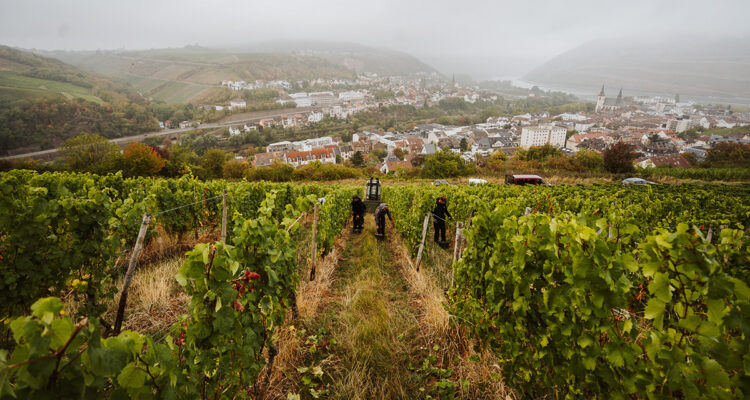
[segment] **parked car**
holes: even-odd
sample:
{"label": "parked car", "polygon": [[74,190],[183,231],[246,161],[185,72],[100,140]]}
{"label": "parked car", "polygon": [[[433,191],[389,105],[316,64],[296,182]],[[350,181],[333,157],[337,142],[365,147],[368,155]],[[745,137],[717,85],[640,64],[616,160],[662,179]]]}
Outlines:
{"label": "parked car", "polygon": [[451,183],[446,180],[442,179],[436,179],[438,180],[434,180],[433,185],[436,186],[444,185],[451,186],[456,186],[456,185]]}
{"label": "parked car", "polygon": [[473,185],[486,184],[487,182],[486,180],[478,178],[470,178],[468,182],[469,185]]}
{"label": "parked car", "polygon": [[551,185],[538,175],[524,175],[516,174],[514,175],[505,175],[505,184],[514,185]]}
{"label": "parked car", "polygon": [[654,185],[657,183],[649,181],[648,181],[644,179],[635,177],[630,177],[632,178],[627,178],[622,181],[623,186],[624,185]]}

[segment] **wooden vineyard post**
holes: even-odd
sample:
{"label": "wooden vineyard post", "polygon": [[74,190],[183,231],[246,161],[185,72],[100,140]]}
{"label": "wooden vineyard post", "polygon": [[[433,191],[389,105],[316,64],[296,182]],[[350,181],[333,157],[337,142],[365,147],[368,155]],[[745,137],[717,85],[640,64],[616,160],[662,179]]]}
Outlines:
{"label": "wooden vineyard post", "polygon": [[310,281],[313,281],[315,278],[316,267],[317,255],[317,231],[318,219],[319,203],[316,203],[314,207],[314,212],[312,234],[312,243],[311,260]]}
{"label": "wooden vineyard post", "polygon": [[465,245],[466,239],[462,231],[466,228],[471,228],[472,222],[473,217],[475,213],[475,209],[472,209],[469,216],[467,223],[463,226],[461,227],[460,238],[461,239],[461,243],[458,249],[458,254],[456,260],[462,258],[464,249],[465,249]]}
{"label": "wooden vineyard post", "polygon": [[461,245],[459,248],[457,259],[459,259],[463,257],[463,253],[465,249],[465,245],[466,239],[464,235],[463,236],[463,231],[464,229],[462,227],[461,236]]}
{"label": "wooden vineyard post", "polygon": [[429,212],[425,217],[423,225],[422,236],[420,247],[419,246],[416,262],[416,270],[419,271],[419,268],[422,256],[425,243],[426,234],[428,226],[430,216]]}
{"label": "wooden vineyard post", "polygon": [[131,282],[132,278],[148,227],[150,223],[151,217],[150,213],[145,213],[140,228],[134,248],[132,252],[131,257],[123,284],[113,331],[113,335],[118,335],[121,329],[123,317],[127,301],[128,289]]}
{"label": "wooden vineyard post", "polygon": [[[459,251],[461,247],[462,232],[463,228],[463,223],[459,221],[456,224],[456,233],[454,246],[453,263],[457,261],[460,256]],[[455,286],[454,285],[454,268],[452,265],[451,272],[451,287]]]}
{"label": "wooden vineyard post", "polygon": [[227,191],[225,188],[223,191],[222,214],[221,240],[222,242],[226,242],[227,228]]}

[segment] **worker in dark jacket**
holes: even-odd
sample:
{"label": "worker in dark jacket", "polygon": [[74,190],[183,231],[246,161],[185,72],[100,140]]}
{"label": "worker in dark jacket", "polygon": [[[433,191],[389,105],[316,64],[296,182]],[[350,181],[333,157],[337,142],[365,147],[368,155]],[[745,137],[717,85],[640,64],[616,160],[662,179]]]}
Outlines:
{"label": "worker in dark jacket", "polygon": [[389,220],[393,221],[389,211],[388,205],[386,203],[382,203],[375,209],[375,217],[377,228],[377,235],[385,235],[385,217],[387,216]]}
{"label": "worker in dark jacket", "polygon": [[366,207],[358,195],[354,195],[351,203],[353,219],[353,230],[360,233],[363,227],[364,215],[366,211]]}
{"label": "worker in dark jacket", "polygon": [[452,217],[447,208],[447,200],[445,197],[441,197],[436,200],[436,205],[432,211],[434,224],[434,241],[439,244],[439,238],[441,238],[444,243],[446,240],[446,219]]}

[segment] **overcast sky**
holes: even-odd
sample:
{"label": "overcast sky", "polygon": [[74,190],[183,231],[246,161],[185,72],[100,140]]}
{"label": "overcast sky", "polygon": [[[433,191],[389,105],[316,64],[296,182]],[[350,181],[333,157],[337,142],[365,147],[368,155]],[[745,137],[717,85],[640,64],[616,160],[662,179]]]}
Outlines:
{"label": "overcast sky", "polygon": [[589,40],[635,34],[695,33],[702,34],[727,34],[750,37],[750,0],[450,0],[262,0],[0,0],[0,43],[24,48],[53,49],[93,49],[182,47],[187,44],[210,46],[226,46],[273,40],[312,40],[345,41],[409,52],[429,62],[446,63],[458,57],[471,58],[476,63],[501,60],[512,66],[528,68]]}

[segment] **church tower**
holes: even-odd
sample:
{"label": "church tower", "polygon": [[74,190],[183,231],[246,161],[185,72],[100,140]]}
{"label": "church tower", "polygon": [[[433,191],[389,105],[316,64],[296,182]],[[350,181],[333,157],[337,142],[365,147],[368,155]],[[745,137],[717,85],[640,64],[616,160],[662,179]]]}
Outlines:
{"label": "church tower", "polygon": [[616,105],[617,107],[621,107],[623,104],[622,92],[622,88],[621,88],[617,97],[616,101]]}
{"label": "church tower", "polygon": [[605,103],[606,98],[604,90],[604,85],[603,85],[600,93],[597,99],[596,107],[594,112],[598,112],[602,110]]}

